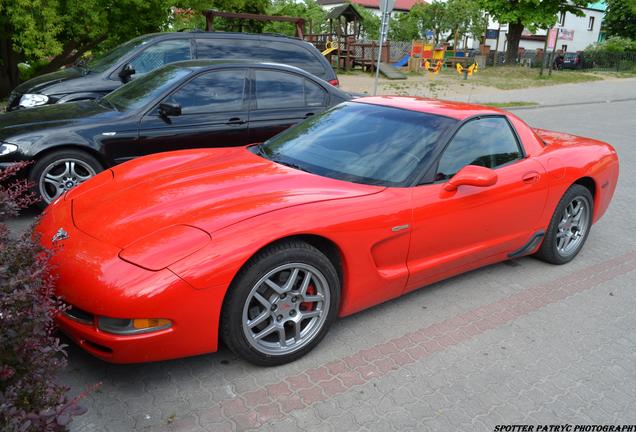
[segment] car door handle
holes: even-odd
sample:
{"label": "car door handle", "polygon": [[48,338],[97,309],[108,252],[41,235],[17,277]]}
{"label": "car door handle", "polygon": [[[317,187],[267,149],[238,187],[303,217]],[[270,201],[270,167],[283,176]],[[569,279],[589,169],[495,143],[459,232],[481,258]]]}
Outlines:
{"label": "car door handle", "polygon": [[522,176],[522,181],[525,183],[535,183],[540,179],[540,175],[537,171],[532,171],[527,173]]}
{"label": "car door handle", "polygon": [[226,124],[231,125],[241,125],[246,123],[244,120],[239,117],[233,117],[229,119]]}

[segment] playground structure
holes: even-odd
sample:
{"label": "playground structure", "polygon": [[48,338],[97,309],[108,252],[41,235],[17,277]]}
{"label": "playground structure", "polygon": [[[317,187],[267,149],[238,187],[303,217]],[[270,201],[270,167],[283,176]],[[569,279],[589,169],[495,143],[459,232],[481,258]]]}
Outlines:
{"label": "playground structure", "polygon": [[206,20],[206,31],[214,31],[214,19],[218,17],[237,21],[239,31],[243,30],[243,20],[287,22],[294,24],[295,36],[311,43],[327,57],[333,66],[346,71],[359,67],[366,71],[375,71],[379,49],[381,58],[379,69],[388,79],[405,79],[406,75],[401,72],[400,68],[407,68],[409,72],[429,72],[435,75],[444,67],[456,67],[458,72],[466,70],[468,75],[472,75],[476,70],[476,65],[470,69],[467,51],[448,50],[446,46],[436,47],[427,41],[412,40],[410,52],[391,64],[391,44],[387,41],[380,46],[376,41],[364,41],[360,39],[362,30],[362,16],[349,2],[335,7],[328,12],[326,18],[329,22],[329,32],[317,34],[305,34],[305,19],[300,17],[263,15],[257,14],[224,12],[209,10],[202,12]]}
{"label": "playground structure", "polygon": [[[244,20],[248,20],[269,22],[273,21],[284,22],[289,22],[295,24],[295,37],[304,38],[305,28],[305,19],[300,17],[278,16],[263,15],[247,13],[241,13],[221,12],[214,10],[207,10],[202,13],[206,19],[206,31],[214,31],[214,18],[218,17],[238,20],[240,24]],[[242,26],[241,24],[238,31],[242,31]]]}

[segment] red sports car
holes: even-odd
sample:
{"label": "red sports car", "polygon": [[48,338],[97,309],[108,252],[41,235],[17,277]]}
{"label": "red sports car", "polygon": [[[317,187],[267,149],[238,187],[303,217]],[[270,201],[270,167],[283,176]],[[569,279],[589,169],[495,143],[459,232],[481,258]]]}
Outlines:
{"label": "red sports car", "polygon": [[581,249],[593,224],[605,213],[616,187],[619,167],[615,149],[603,142],[545,130],[534,130],[512,114],[489,107],[405,97],[368,97],[341,104],[282,133],[264,143],[245,147],[173,152],[141,158],[109,169],[57,199],[46,211],[39,226],[43,244],[54,247],[58,292],[71,307],[58,318],[59,327],[88,352],[102,359],[119,363],[152,361],[215,352],[221,339],[238,355],[261,366],[281,364],[299,358],[319,343],[336,317],[348,315],[448,277],[503,260],[533,254],[546,261],[560,265],[573,259]]}

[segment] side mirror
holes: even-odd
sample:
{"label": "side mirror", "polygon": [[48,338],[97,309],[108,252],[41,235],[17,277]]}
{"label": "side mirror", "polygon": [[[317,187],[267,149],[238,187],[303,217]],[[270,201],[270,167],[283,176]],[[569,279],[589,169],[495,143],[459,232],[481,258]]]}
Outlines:
{"label": "side mirror", "polygon": [[119,73],[119,76],[122,82],[125,83],[129,81],[131,76],[135,74],[136,72],[134,68],[131,64],[127,63],[123,67]]}
{"label": "side mirror", "polygon": [[481,187],[487,187],[496,184],[498,178],[496,172],[489,168],[472,165],[467,165],[454,175],[444,186],[444,190],[449,191],[455,191],[458,187],[463,185]]}
{"label": "side mirror", "polygon": [[182,113],[181,105],[174,103],[168,102],[164,102],[159,105],[159,114],[163,117],[180,116]]}

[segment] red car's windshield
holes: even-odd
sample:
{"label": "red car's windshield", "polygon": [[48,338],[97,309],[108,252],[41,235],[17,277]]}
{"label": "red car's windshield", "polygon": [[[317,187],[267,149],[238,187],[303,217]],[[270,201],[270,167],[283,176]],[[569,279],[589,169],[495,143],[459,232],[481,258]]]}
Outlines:
{"label": "red car's windshield", "polygon": [[320,115],[303,122],[271,139],[257,148],[257,152],[274,161],[323,176],[359,183],[389,186],[404,186],[416,173],[416,169],[428,162],[439,140],[457,121],[446,117],[394,108],[347,101]]}

